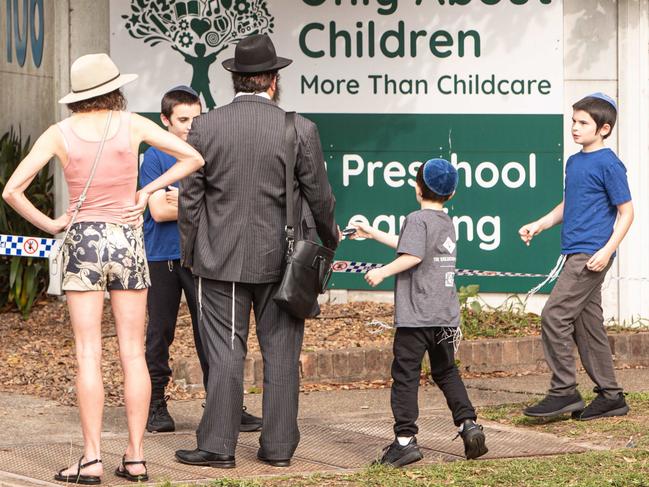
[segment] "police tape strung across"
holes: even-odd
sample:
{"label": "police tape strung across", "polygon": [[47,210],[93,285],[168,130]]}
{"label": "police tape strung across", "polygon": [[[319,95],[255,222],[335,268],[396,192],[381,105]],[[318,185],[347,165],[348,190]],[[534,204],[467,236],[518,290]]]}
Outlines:
{"label": "police tape strung across", "polygon": [[[0,255],[26,257],[48,258],[57,240],[52,238],[5,235],[0,234]],[[467,269],[456,269],[455,275],[460,276],[495,277],[520,277],[547,278],[552,274],[529,273]],[[356,261],[337,260],[332,263],[332,272],[341,273],[364,273],[384,266],[385,264]],[[635,277],[611,276],[610,279],[618,280],[637,281],[649,282],[649,277]]]}
{"label": "police tape strung across", "polygon": [[[334,261],[332,267],[332,272],[353,273],[365,273],[371,270],[383,267],[384,264],[373,263],[354,261]],[[464,269],[457,269],[455,274],[459,276],[499,277],[548,277],[548,274],[508,272]]]}

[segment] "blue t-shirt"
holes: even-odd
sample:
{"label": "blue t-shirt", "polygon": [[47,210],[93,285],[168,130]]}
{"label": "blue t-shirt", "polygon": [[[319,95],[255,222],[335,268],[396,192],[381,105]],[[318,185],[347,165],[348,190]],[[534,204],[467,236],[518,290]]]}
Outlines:
{"label": "blue t-shirt", "polygon": [[630,201],[631,197],[626,174],[626,168],[611,149],[605,148],[592,152],[578,152],[569,158],[566,165],[563,222],[561,238],[562,244],[562,254],[571,254],[580,253],[593,254],[602,248],[610,239],[617,216],[617,206]]}
{"label": "blue t-shirt", "polygon": [[[163,261],[180,259],[180,237],[176,221],[156,222],[152,217],[148,208],[144,215],[144,235],[146,255],[149,261]],[[157,178],[177,162],[175,158],[151,146],[144,154],[144,158],[140,170],[140,185],[143,187]]]}

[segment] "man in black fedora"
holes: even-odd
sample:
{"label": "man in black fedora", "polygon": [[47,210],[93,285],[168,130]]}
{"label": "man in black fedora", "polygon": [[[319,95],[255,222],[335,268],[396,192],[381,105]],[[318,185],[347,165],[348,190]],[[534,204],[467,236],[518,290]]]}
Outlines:
{"label": "man in black fedora", "polygon": [[[293,317],[275,304],[273,297],[281,279],[286,246],[285,237],[286,216],[285,175],[286,147],[285,112],[277,106],[279,70],[289,65],[291,60],[277,56],[271,39],[266,35],[252,35],[236,45],[234,58],[224,61],[223,66],[232,73],[235,96],[233,102],[194,119],[188,140],[203,156],[206,162],[203,168],[181,182],[179,201],[179,221],[183,264],[192,269],[197,281],[199,308],[199,328],[210,366],[205,410],[197,431],[197,450],[178,450],[175,457],[182,463],[227,468],[233,468],[243,400],[243,368],[246,355],[250,310],[254,311],[258,338],[264,363],[263,422],[258,459],[275,466],[288,466],[299,441],[297,420],[299,385],[299,360],[304,330],[304,320]],[[298,115],[295,120],[298,148],[295,170],[296,188],[293,204],[298,220],[298,238],[314,227],[323,244],[332,249],[338,245],[339,235],[334,219],[335,202],[327,176],[317,128],[314,123]]]}

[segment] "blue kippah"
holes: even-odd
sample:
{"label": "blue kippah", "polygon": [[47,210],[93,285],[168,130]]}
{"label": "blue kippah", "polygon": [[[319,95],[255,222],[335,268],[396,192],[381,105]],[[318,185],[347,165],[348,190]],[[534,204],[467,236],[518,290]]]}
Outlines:
{"label": "blue kippah", "polygon": [[452,194],[456,189],[458,181],[458,174],[456,169],[451,163],[444,159],[436,158],[428,160],[424,165],[423,172],[423,178],[426,185],[433,192],[440,196],[446,196]]}
{"label": "blue kippah", "polygon": [[173,88],[172,88],[165,93],[165,95],[171,92],[178,91],[180,91],[185,92],[198,98],[199,94],[192,88],[188,86],[184,85],[180,85]]}
{"label": "blue kippah", "polygon": [[605,101],[611,105],[613,106],[617,113],[617,105],[615,101],[609,96],[601,92],[597,92],[586,96],[589,98],[597,98]]}

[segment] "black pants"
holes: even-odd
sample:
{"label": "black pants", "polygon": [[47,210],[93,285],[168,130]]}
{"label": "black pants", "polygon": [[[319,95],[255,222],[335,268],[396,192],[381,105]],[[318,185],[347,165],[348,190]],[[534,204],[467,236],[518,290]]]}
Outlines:
{"label": "black pants", "polygon": [[169,349],[174,339],[177,317],[181,300],[182,291],[184,291],[192,322],[194,341],[203,375],[203,383],[207,391],[208,369],[208,364],[201,341],[198,326],[196,291],[194,277],[188,269],[182,267],[177,259],[172,261],[148,262],[152,285],[149,289],[147,298],[148,322],[146,337],[146,350],[145,354],[152,385],[152,400],[163,398],[165,388],[169,381],[172,372],[169,366]]}
{"label": "black pants", "polygon": [[391,406],[395,420],[394,431],[397,436],[409,436],[416,435],[418,431],[416,423],[419,414],[418,401],[418,392],[422,360],[426,351],[428,351],[432,378],[444,395],[457,427],[465,420],[478,418],[471,403],[455,362],[452,339],[443,339],[443,329],[438,327],[422,327],[420,328],[397,328],[394,340],[393,351],[394,357],[391,370],[393,381],[391,392]]}

